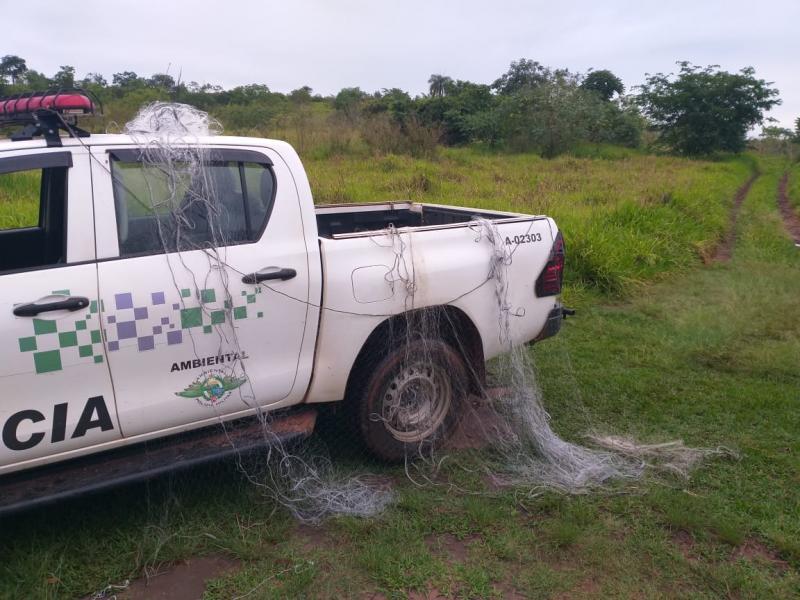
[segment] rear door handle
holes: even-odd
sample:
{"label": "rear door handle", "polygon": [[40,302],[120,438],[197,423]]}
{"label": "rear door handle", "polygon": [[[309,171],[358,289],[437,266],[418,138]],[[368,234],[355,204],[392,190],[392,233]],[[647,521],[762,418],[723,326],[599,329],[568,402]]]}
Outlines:
{"label": "rear door handle", "polygon": [[269,280],[281,280],[283,281],[294,278],[297,274],[296,269],[275,267],[268,267],[253,273],[242,276],[242,282],[246,284],[254,284]]}
{"label": "rear door handle", "polygon": [[43,312],[64,310],[75,311],[88,307],[90,303],[87,297],[72,296],[67,298],[50,302],[38,303],[35,302],[31,303],[17,305],[12,311],[15,316],[25,317],[36,316]]}

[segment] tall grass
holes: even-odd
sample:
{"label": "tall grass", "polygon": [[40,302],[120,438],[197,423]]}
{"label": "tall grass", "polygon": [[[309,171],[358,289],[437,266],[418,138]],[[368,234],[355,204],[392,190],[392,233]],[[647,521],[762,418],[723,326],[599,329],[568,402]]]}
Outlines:
{"label": "tall grass", "polygon": [[437,161],[392,155],[367,161],[351,157],[305,161],[317,203],[356,202],[405,199],[554,216],[566,237],[568,257],[567,281],[573,295],[592,290],[620,295],[634,285],[710,258],[729,227],[729,210],[737,188],[747,179],[755,166],[748,157],[713,162],[623,153],[620,159],[562,157],[547,161],[533,154],[487,154],[475,149],[442,149]]}

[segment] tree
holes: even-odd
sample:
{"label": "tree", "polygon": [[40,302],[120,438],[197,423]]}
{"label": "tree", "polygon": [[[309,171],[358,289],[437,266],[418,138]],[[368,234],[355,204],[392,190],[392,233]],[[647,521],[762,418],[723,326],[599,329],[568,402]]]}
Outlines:
{"label": "tree", "polygon": [[175,79],[167,73],[156,73],[147,80],[147,84],[151,87],[168,91],[170,91],[174,89],[176,85]]}
{"label": "tree", "polygon": [[428,80],[430,96],[435,98],[445,96],[453,82],[452,78],[438,74],[432,74]]}
{"label": "tree", "polygon": [[509,70],[493,83],[491,87],[497,91],[500,95],[511,95],[521,90],[528,88],[533,88],[547,81],[552,75],[551,71],[538,62],[529,59],[521,58],[519,61],[513,61],[510,65]]}
{"label": "tree", "polygon": [[791,149],[795,138],[794,132],[790,129],[774,125],[762,127],[761,134],[757,141],[753,142],[753,146],[763,153],[774,155],[782,155],[792,157],[795,152]]}
{"label": "tree", "polygon": [[112,76],[112,84],[115,86],[126,89],[130,89],[141,86],[144,82],[135,72],[129,71],[123,71],[125,72],[115,73]]}
{"label": "tree", "polygon": [[62,65],[52,79],[53,83],[58,86],[64,88],[71,88],[75,86],[75,68],[68,65]]}
{"label": "tree", "polygon": [[107,86],[107,82],[103,75],[98,73],[88,73],[80,82],[81,87],[86,87],[95,86],[103,88]]}
{"label": "tree", "polygon": [[312,101],[312,94],[313,90],[309,85],[305,85],[290,92],[289,97],[292,102],[299,103],[304,103]]}
{"label": "tree", "polygon": [[354,122],[358,114],[360,105],[367,95],[358,87],[344,88],[336,95],[334,101],[334,108],[342,112],[351,123]]}
{"label": "tree", "polygon": [[766,126],[762,128],[761,139],[772,139],[778,141],[790,141],[794,136],[794,132],[790,129],[778,126]]}
{"label": "tree", "polygon": [[440,96],[423,98],[415,102],[415,108],[423,125],[440,128],[443,135],[442,140],[448,144],[464,144],[477,139],[485,139],[492,142],[496,141],[496,129],[492,127],[489,114],[498,99],[492,94],[489,86],[465,81],[451,81],[446,86],[445,96]]}
{"label": "tree", "polygon": [[564,71],[556,71],[545,81],[503,98],[498,108],[499,116],[496,120],[500,125],[503,139],[513,148],[519,150],[537,149],[543,157],[551,158],[567,150],[576,143],[589,137],[590,126],[600,118],[599,113],[604,103],[595,94],[579,88],[577,76]]}
{"label": "tree", "polygon": [[223,90],[217,86],[204,85],[199,89],[203,93],[221,93],[221,101],[230,104],[234,103],[246,105],[258,101],[268,99],[271,93],[268,86],[254,83],[235,87],[228,91]]}
{"label": "tree", "polygon": [[795,143],[800,143],[800,117],[798,117],[795,121],[795,134],[794,139]]}
{"label": "tree", "polygon": [[414,109],[414,102],[408,93],[399,88],[393,88],[391,89],[384,89],[379,92],[375,92],[372,97],[366,100],[363,108],[364,112],[374,115],[382,113],[388,114],[392,121],[396,124],[402,124],[412,113]]}
{"label": "tree", "polygon": [[737,73],[722,71],[716,64],[703,68],[687,62],[679,62],[680,71],[677,76],[664,74],[648,75],[645,83],[640,88],[637,100],[643,111],[661,135],[660,141],[678,153],[689,155],[708,154],[717,151],[741,152],[745,147],[747,131],[752,127],[763,123],[765,111],[780,103],[777,89],[771,88],[771,84],[755,77],[755,70],[751,67],[744,68]]}
{"label": "tree", "polygon": [[53,83],[48,77],[41,73],[32,69],[28,69],[21,78],[27,88],[33,90],[45,90],[53,85]]}
{"label": "tree", "polygon": [[583,80],[580,87],[589,91],[595,91],[604,101],[610,101],[614,94],[622,95],[624,92],[624,86],[621,80],[609,70],[599,70],[595,71],[590,71]]}
{"label": "tree", "polygon": [[15,55],[5,55],[0,60],[0,80],[5,81],[6,77],[10,77],[12,85],[16,85],[21,76],[28,70],[25,59]]}

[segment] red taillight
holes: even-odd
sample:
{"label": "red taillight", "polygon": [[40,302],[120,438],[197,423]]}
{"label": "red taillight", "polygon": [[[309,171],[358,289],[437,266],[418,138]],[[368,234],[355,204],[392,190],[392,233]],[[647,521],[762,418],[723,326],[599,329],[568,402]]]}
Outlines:
{"label": "red taillight", "polygon": [[537,296],[541,297],[557,295],[561,292],[563,277],[563,271],[565,259],[565,247],[562,234],[559,232],[556,237],[551,250],[550,256],[542,272],[537,279],[535,289]]}

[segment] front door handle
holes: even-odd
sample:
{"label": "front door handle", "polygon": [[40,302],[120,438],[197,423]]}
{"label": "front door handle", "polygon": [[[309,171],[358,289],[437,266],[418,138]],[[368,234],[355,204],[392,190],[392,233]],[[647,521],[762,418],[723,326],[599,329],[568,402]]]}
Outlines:
{"label": "front door handle", "polygon": [[31,303],[17,305],[13,310],[14,316],[27,317],[36,316],[43,312],[65,310],[74,311],[86,308],[90,303],[87,297],[72,296],[63,299],[50,302],[38,303],[35,302]]}
{"label": "front door handle", "polygon": [[242,278],[242,282],[246,284],[256,284],[268,280],[279,280],[283,281],[294,278],[297,274],[296,269],[275,267],[268,267],[250,274],[244,275]]}

